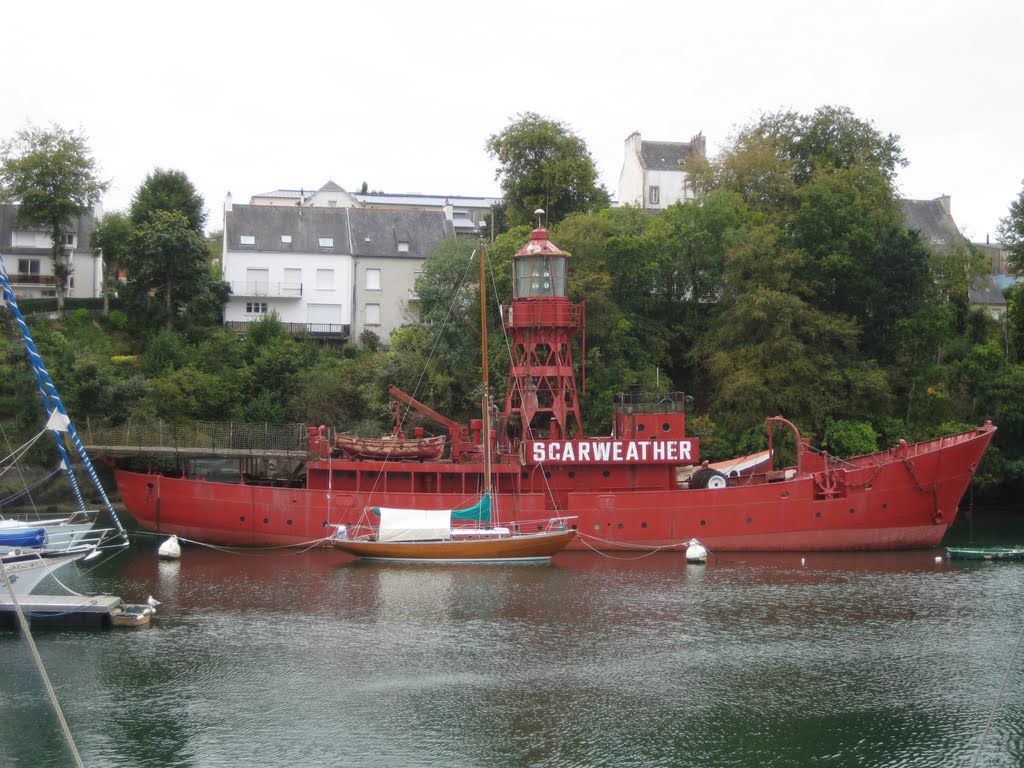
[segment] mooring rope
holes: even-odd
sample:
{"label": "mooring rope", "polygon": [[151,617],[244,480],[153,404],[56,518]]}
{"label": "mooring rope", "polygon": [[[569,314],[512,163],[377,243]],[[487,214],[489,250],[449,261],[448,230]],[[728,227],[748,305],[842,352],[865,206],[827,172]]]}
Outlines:
{"label": "mooring rope", "polygon": [[2,560],[0,558],[0,574],[9,593],[23,634],[44,685],[52,707],[59,722],[69,749],[73,757],[76,766],[84,768],[84,764],[73,738],[68,725],[33,638],[26,618],[22,610]]}

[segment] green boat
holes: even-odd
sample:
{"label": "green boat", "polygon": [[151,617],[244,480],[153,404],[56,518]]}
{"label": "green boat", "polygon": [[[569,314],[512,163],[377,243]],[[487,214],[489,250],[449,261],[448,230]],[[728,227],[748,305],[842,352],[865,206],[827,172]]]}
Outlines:
{"label": "green boat", "polygon": [[951,559],[976,560],[1024,560],[1024,546],[998,546],[994,547],[947,547],[947,557]]}

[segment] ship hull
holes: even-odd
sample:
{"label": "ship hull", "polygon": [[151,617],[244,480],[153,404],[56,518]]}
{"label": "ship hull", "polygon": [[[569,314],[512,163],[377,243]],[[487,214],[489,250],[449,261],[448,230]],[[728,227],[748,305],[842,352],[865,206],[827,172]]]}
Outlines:
{"label": "ship hull", "polygon": [[[629,550],[659,548],[682,548],[694,537],[713,551],[824,551],[908,549],[937,547],[956,517],[961,500],[995,431],[989,424],[977,430],[853,459],[832,472],[824,463],[795,469],[784,479],[761,474],[732,478],[726,488],[689,489],[667,481],[664,487],[627,487],[637,472],[591,465],[550,467],[497,466],[498,489],[494,497],[497,518],[504,524],[520,523],[524,532],[554,516],[574,517],[578,534],[568,549]],[[156,533],[225,546],[298,546],[326,540],[335,525],[359,525],[368,506],[448,509],[461,507],[478,490],[479,466],[441,462],[389,463],[325,460],[307,464],[305,488],[290,488],[220,482],[118,470],[114,473],[124,505],[142,528]],[[544,487],[532,488],[523,477]]]}

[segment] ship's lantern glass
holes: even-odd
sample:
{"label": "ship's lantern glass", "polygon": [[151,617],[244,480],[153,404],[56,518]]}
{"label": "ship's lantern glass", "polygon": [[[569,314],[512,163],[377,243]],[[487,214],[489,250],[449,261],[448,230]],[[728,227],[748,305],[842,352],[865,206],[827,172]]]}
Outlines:
{"label": "ship's lantern glass", "polygon": [[553,297],[567,297],[566,267],[567,259],[563,256],[538,255],[519,257],[515,259],[515,298],[522,298],[538,296]]}

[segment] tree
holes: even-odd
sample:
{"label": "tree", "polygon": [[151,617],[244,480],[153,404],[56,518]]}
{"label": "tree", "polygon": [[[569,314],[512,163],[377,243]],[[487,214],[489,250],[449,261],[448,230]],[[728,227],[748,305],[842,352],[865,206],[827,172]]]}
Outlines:
{"label": "tree", "polygon": [[163,294],[163,312],[167,328],[172,329],[179,310],[194,295],[202,292],[211,280],[208,261],[209,255],[206,240],[193,228],[184,214],[174,211],[154,210],[145,221],[134,228],[126,261],[131,281],[146,289],[147,295],[152,292]]}
{"label": "tree", "polygon": [[51,238],[53,265],[58,311],[63,316],[65,295],[72,270],[65,252],[65,236],[72,221],[86,213],[99,201],[110,184],[99,179],[97,164],[83,136],[53,123],[49,130],[30,126],[0,147],[0,191],[5,201],[17,202],[19,206],[15,227],[39,227]]}
{"label": "tree", "polygon": [[1018,273],[1024,272],[1024,184],[1020,194],[1016,200],[1011,203],[1007,216],[1001,219],[997,231],[1001,243],[1009,255],[1009,262],[1014,271]]}
{"label": "tree", "polygon": [[189,228],[196,232],[202,232],[207,219],[204,201],[184,172],[157,168],[147,176],[134,195],[130,207],[130,216],[134,224],[141,225],[147,222],[156,211],[172,211],[180,213],[186,218]]}
{"label": "tree", "polygon": [[504,197],[505,213],[510,226],[534,223],[534,210],[540,208],[546,212],[549,225],[557,223],[573,212],[591,212],[609,205],[609,194],[599,181],[596,167],[584,141],[561,123],[527,111],[500,133],[490,136],[486,144],[489,154],[500,162],[494,178],[500,182]]}
{"label": "tree", "polygon": [[115,212],[106,213],[97,224],[90,236],[90,247],[102,251],[103,279],[103,296],[104,316],[109,316],[109,296],[118,283],[117,275],[128,257],[129,250],[133,229],[131,220],[123,212]]}

